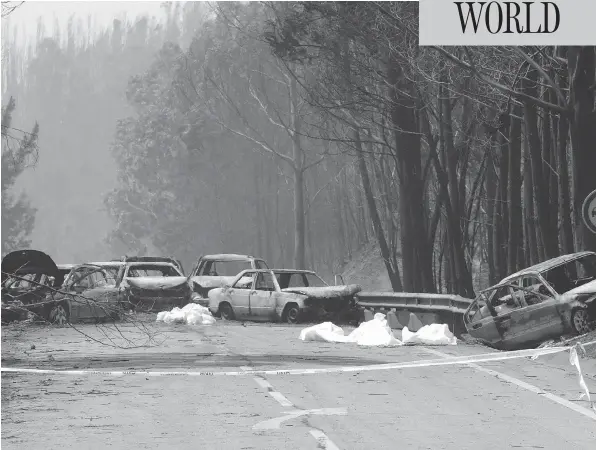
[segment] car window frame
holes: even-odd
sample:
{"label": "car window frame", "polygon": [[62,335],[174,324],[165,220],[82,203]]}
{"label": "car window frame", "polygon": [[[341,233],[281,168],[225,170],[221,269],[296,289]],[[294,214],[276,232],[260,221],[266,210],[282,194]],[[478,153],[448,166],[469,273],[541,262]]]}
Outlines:
{"label": "car window frame", "polygon": [[[256,277],[254,277],[253,290],[260,292],[276,292],[278,289],[278,283],[276,277],[274,273],[270,271],[264,271],[260,272],[255,272]],[[273,287],[272,285],[272,290],[266,289],[258,289],[257,287],[258,279],[260,276],[264,276],[267,275],[270,277]]]}
{"label": "car window frame", "polygon": [[[246,272],[241,272],[236,279],[229,288],[236,289],[240,289],[244,290],[246,289],[250,289],[254,290],[256,280],[256,276],[257,272],[253,270],[249,270]],[[251,287],[245,288],[247,287],[238,287],[237,284],[243,279],[241,278],[246,278],[249,276],[253,277],[252,278],[252,282],[250,286]]]}

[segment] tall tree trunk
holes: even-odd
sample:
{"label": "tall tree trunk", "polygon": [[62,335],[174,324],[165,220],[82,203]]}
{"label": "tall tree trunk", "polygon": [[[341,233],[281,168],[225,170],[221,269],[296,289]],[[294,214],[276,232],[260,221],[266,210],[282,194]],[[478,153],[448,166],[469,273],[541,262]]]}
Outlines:
{"label": "tall tree trunk", "polygon": [[576,227],[578,236],[578,249],[596,251],[596,234],[591,232],[584,223],[581,216],[582,206],[587,195],[596,188],[596,177],[593,172],[596,165],[596,112],[594,108],[594,104],[596,77],[596,47],[590,46],[568,48],[568,64],[570,76],[570,97],[573,110],[573,120],[571,126],[571,135],[573,151],[573,180],[574,190],[573,201]]}
{"label": "tall tree trunk", "polygon": [[372,191],[370,180],[362,146],[359,131],[354,128],[353,135],[358,157],[358,164],[363,187],[374,230],[380,249],[381,253],[393,290],[397,292],[403,289],[398,266],[392,267],[391,262],[391,257],[389,249],[382,226],[377,208]]}
{"label": "tall tree trunk", "polygon": [[569,167],[568,166],[567,146],[569,129],[569,124],[568,119],[564,117],[560,117],[558,121],[558,138],[557,149],[558,153],[557,164],[557,170],[559,177],[559,197],[558,201],[559,205],[559,215],[561,219],[561,226],[562,230],[560,242],[561,247],[564,254],[574,253],[574,240],[572,222],[572,217],[570,199]]}
{"label": "tall tree trunk", "polygon": [[294,220],[295,224],[294,235],[294,266],[298,269],[305,269],[305,217],[304,194],[305,185],[304,178],[304,156],[301,144],[301,121],[297,106],[298,102],[297,83],[295,77],[291,77],[290,86],[291,117],[292,127],[292,150],[294,166],[293,168],[294,176]]}
{"label": "tall tree trunk", "polygon": [[507,244],[509,236],[509,206],[508,201],[509,179],[509,157],[510,127],[511,119],[509,114],[502,114],[498,139],[500,152],[499,157],[499,214],[500,222],[497,227],[499,232],[498,239],[499,252],[498,255],[498,271],[500,280],[507,275],[507,263],[508,259],[507,252],[508,248]]}
{"label": "tall tree trunk", "polygon": [[[433,282],[432,265],[432,252],[427,239],[426,222],[422,205],[424,200],[421,161],[421,139],[418,127],[416,93],[411,81],[404,75],[398,61],[390,60],[388,67],[389,95],[392,102],[390,114],[394,128],[394,140],[396,148],[395,156],[398,163],[399,184],[400,226],[404,289],[409,292],[432,292],[436,289]],[[410,94],[404,96],[403,91]]]}
{"label": "tall tree trunk", "polygon": [[485,227],[487,238],[487,258],[489,270],[489,284],[494,285],[497,281],[497,274],[495,266],[495,255],[498,249],[495,249],[494,232],[496,216],[495,207],[495,201],[497,193],[496,188],[496,177],[494,151],[494,137],[490,137],[491,144],[487,158],[487,169],[485,181],[486,203],[487,218]]}
{"label": "tall tree trunk", "polygon": [[[517,271],[519,267],[519,253],[518,248],[521,247],[520,234],[523,238],[522,227],[522,221],[521,186],[522,181],[521,174],[521,121],[512,117],[510,124],[509,141],[509,168],[510,186],[508,192],[508,204],[510,209],[509,218],[508,262],[507,269],[508,273],[513,273]],[[519,117],[521,112],[519,106],[513,109],[513,114]]]}
{"label": "tall tree trunk", "polygon": [[[545,188],[548,178],[545,176],[538,125],[538,119],[535,105],[530,104],[527,100],[524,104],[524,115],[530,153],[531,157],[532,175],[538,220],[538,225],[546,259],[547,258],[552,258],[558,255],[558,239],[556,231],[552,229],[552,223],[549,216],[550,212],[550,200],[548,196],[548,192]],[[537,87],[538,75],[536,70],[531,69],[524,81],[526,94],[537,98],[538,91]]]}
{"label": "tall tree trunk", "polygon": [[263,246],[262,225],[265,220],[263,206],[263,201],[260,188],[260,182],[262,179],[262,168],[261,170],[262,163],[261,158],[255,158],[253,169],[253,176],[256,199],[256,206],[255,211],[256,215],[255,220],[255,225],[257,228],[257,246],[256,255],[263,255]]}

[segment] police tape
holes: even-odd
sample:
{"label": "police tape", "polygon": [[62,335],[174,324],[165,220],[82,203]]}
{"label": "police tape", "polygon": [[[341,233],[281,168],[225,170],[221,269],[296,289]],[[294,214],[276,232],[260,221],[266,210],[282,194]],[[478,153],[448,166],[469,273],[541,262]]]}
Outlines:
{"label": "police tape", "polygon": [[[117,371],[99,370],[67,370],[12,367],[1,367],[0,372],[32,374],[96,375],[105,376],[127,376],[136,375],[148,377],[167,377],[188,376],[192,377],[243,376],[264,376],[299,375],[363,372],[385,370],[394,370],[436,366],[463,365],[472,363],[493,362],[530,357],[541,356],[575,350],[575,346],[569,347],[553,347],[534,349],[471,355],[467,356],[457,356],[440,359],[421,360],[396,363],[390,363],[360,366],[351,366],[316,368],[275,370],[211,371],[141,371],[121,370]],[[596,344],[595,340],[582,346]]]}

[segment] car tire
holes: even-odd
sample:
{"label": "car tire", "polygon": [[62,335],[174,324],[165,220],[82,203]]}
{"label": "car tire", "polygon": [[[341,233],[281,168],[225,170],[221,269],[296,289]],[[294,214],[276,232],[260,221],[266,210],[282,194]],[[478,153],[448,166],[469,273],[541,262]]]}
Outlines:
{"label": "car tire", "polygon": [[573,330],[576,334],[581,335],[587,333],[592,330],[588,309],[586,308],[575,308],[571,313],[571,325]]}
{"label": "car tire", "polygon": [[219,305],[219,314],[222,320],[228,321],[229,320],[234,320],[235,318],[234,312],[232,307],[229,303],[225,302],[224,302]]}
{"label": "car tire", "polygon": [[64,303],[59,303],[52,306],[48,315],[48,321],[53,324],[59,325],[63,325],[69,322],[70,317],[69,316],[69,311],[67,305]]}
{"label": "car tire", "polygon": [[299,318],[300,312],[298,305],[294,303],[293,303],[286,305],[282,319],[282,321],[286,322],[289,324],[296,324],[299,322]]}

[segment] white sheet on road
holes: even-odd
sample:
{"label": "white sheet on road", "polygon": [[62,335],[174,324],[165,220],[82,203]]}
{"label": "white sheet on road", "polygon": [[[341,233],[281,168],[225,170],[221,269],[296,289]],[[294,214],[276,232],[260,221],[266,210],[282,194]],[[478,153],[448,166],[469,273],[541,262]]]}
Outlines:
{"label": "white sheet on road", "polygon": [[433,323],[433,324],[422,326],[416,333],[409,331],[407,327],[404,327],[402,331],[402,341],[404,345],[414,345],[418,344],[431,346],[434,345],[440,346],[445,345],[457,345],[457,339],[450,331],[447,324],[439,324]]}
{"label": "white sheet on road", "polygon": [[157,316],[156,321],[162,321],[169,324],[174,323],[185,323],[189,325],[210,325],[215,323],[215,319],[212,315],[208,308],[193,303],[189,303],[182,308],[175,307],[170,311],[163,311],[158,313]]}
{"label": "white sheet on road", "polygon": [[391,329],[388,325],[384,314],[378,312],[372,320],[363,323],[346,337],[342,328],[337,326],[330,322],[326,322],[303,329],[298,337],[303,341],[315,341],[349,343],[355,343],[362,346],[390,346],[413,345],[457,345],[457,340],[445,324],[433,324],[424,326],[416,333],[411,332],[405,327],[402,333],[403,342],[395,338]]}

